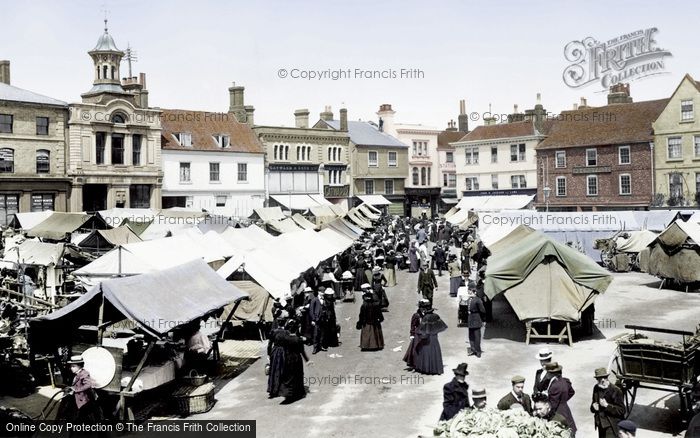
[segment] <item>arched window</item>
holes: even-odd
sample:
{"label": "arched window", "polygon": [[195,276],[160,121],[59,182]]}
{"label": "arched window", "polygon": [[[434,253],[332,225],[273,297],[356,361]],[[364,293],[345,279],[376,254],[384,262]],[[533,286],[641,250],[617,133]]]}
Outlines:
{"label": "arched window", "polygon": [[114,113],[111,120],[113,124],[114,123],[122,124],[126,122],[126,119],[124,115],[120,113]]}
{"label": "arched window", "polygon": [[108,77],[108,67],[109,66],[105,65],[103,67],[103,73],[102,77],[103,79],[107,79]]}
{"label": "arched window", "polygon": [[431,183],[431,169],[429,166],[427,169],[427,184],[425,185],[430,185]]}
{"label": "arched window", "polygon": [[418,168],[416,167],[414,167],[412,171],[412,183],[415,187],[416,186],[419,184],[419,177]]}
{"label": "arched window", "polygon": [[0,151],[0,173],[14,173],[14,153],[13,149],[7,148],[2,148]]}
{"label": "arched window", "polygon": [[273,159],[276,160],[277,160],[278,152],[278,145],[274,145],[273,148]]}
{"label": "arched window", "polygon": [[100,70],[99,66],[96,67],[97,78],[99,81],[100,77]]}
{"label": "arched window", "polygon": [[328,150],[328,161],[332,161],[331,155],[332,157],[333,148],[329,147]]}
{"label": "arched window", "polygon": [[422,167],[424,168],[421,168],[421,185],[425,186],[426,184],[426,168]]}
{"label": "arched window", "polygon": [[289,145],[286,145],[285,148],[285,155],[284,160],[289,160]]}
{"label": "arched window", "polygon": [[111,68],[111,78],[113,79],[117,79],[116,76],[116,69],[113,65]]}
{"label": "arched window", "polygon": [[50,152],[47,150],[37,150],[36,157],[36,173],[50,173]]}

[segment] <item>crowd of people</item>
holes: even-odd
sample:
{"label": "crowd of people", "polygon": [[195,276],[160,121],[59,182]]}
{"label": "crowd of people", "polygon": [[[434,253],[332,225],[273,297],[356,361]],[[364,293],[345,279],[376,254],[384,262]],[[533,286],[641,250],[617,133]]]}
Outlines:
{"label": "crowd of people", "polygon": [[[486,323],[492,320],[492,304],[484,290],[486,267],[490,253],[471,229],[465,231],[452,226],[447,221],[382,216],[371,233],[366,233],[354,246],[317,269],[304,272],[291,286],[292,298],[275,303],[275,324],[269,339],[269,376],[268,391],[270,397],[282,396],[291,401],[304,396],[302,360],[309,360],[304,351],[304,344],[313,345],[313,354],[340,345],[340,330],[335,317],[334,303],[338,300],[353,300],[356,292],[361,294],[362,302],[356,324],[362,352],[382,350],[385,344],[382,328],[390,304],[385,288],[396,286],[396,271],[405,269],[410,274],[416,273],[418,304],[408,324],[409,342],[403,357],[407,370],[428,375],[441,375],[444,367],[438,335],[448,328],[433,306],[434,293],[438,288],[437,278],[445,272],[449,277],[449,296],[458,298],[458,324],[467,327],[468,355],[479,359],[483,353],[481,342]],[[533,379],[532,394],[525,393],[527,378],[517,374],[510,379],[511,391],[499,398],[496,407],[501,410],[520,409],[535,417],[557,422],[569,429],[573,438],[578,430],[568,403],[575,394],[570,380],[564,376],[562,364],[554,361],[550,349],[542,349],[537,356],[540,366]],[[635,437],[636,425],[625,419],[625,409],[621,391],[609,382],[606,368],[595,369],[590,408],[599,437]],[[443,387],[443,410],[439,420],[448,420],[463,409],[483,409],[488,405],[486,389],[482,387],[471,389],[465,378],[469,375],[467,363],[460,363],[453,370],[454,378]]]}

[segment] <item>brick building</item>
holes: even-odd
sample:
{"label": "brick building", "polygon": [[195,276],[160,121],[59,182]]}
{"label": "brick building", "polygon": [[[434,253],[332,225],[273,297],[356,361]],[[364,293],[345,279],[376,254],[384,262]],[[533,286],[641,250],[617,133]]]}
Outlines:
{"label": "brick building", "polygon": [[0,61],[0,226],[5,225],[11,220],[14,213],[46,210],[67,211],[70,189],[70,180],[66,177],[65,158],[65,130],[68,117],[68,107],[67,103],[10,85],[10,61]]}
{"label": "brick building", "polygon": [[536,208],[558,211],[644,210],[648,208],[652,201],[654,191],[653,174],[653,139],[652,122],[658,117],[668,101],[664,99],[633,103],[627,84],[619,84],[612,87],[608,99],[608,105],[596,108],[585,106],[585,99],[577,110],[562,112],[557,119],[548,121],[545,125],[546,138],[537,145],[537,172],[538,184]]}

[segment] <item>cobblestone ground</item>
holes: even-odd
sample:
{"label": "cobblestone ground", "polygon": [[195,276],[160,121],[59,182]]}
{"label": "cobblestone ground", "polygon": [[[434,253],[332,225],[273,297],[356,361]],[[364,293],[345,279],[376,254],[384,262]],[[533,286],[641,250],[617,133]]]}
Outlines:
{"label": "cobblestone ground", "polygon": [[[534,357],[542,344],[524,345],[524,324],[519,322],[504,299],[494,302],[494,322],[486,329],[483,358],[466,357],[466,328],[457,328],[457,301],[448,295],[448,276],[438,277],[439,288],[436,292],[434,306],[450,328],[440,336],[446,372],[440,376],[424,376],[408,372],[402,359],[408,340],[408,326],[418,298],[416,291],[417,275],[402,271],[397,274],[398,285],[387,290],[391,304],[383,326],[386,348],[380,352],[360,352],[359,333],[355,328],[360,302],[339,304],[337,308],[338,320],[342,327],[342,346],[311,356],[304,373],[311,390],[306,398],[290,405],[281,405],[281,399],[268,399],[266,392],[265,360],[260,360],[220,390],[217,396],[218,401],[211,412],[191,418],[212,419],[257,419],[258,437],[346,437],[367,436],[406,437],[430,436],[442,409],[442,385],[452,378],[451,370],[458,362],[469,362],[468,384],[487,388],[488,405],[492,406],[510,390],[509,380],[513,374],[522,374],[527,377],[526,388],[530,388],[538,364]],[[564,345],[550,344],[556,360],[563,364],[564,374],[572,380],[576,394],[570,403],[582,438],[596,436],[588,406],[595,381],[592,376],[595,368],[607,365],[616,344],[610,339],[624,332],[624,324],[633,324],[673,328],[693,331],[699,322],[700,294],[658,289],[659,282],[645,273],[616,274],[610,289],[596,301],[596,316],[599,332],[593,337],[576,342],[573,348]],[[652,437],[673,436],[678,399],[664,392],[640,390],[636,405],[630,418],[638,423],[643,431],[637,436]]]}

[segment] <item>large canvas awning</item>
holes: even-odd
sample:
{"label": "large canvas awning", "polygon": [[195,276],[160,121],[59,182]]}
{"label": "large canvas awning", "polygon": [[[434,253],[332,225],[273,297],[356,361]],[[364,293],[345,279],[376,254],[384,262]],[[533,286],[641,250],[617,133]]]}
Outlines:
{"label": "large canvas awning", "polygon": [[70,234],[80,229],[105,229],[109,227],[99,215],[92,215],[85,213],[75,213],[53,212],[52,215],[29,230],[27,234],[30,237],[37,237],[52,240],[61,240],[65,238],[67,234]]}
{"label": "large canvas awning", "polygon": [[11,228],[28,230],[34,227],[45,220],[53,214],[53,211],[47,209],[47,211],[15,213],[14,217],[8,226]]}
{"label": "large canvas awning", "polygon": [[391,201],[387,200],[384,196],[380,195],[359,195],[358,198],[363,202],[370,205],[375,206],[379,205],[380,206],[388,205],[392,204]]}
{"label": "large canvas awning", "polygon": [[525,208],[533,201],[535,195],[503,195],[499,196],[468,196],[462,197],[456,207],[463,210],[472,210],[476,212],[498,212],[504,210],[517,210]]}
{"label": "large canvas awning", "polygon": [[127,319],[137,324],[139,328],[155,337],[161,337],[172,330],[234,302],[247,298],[247,294],[223,279],[201,260],[195,260],[188,263],[164,270],[136,276],[105,280],[72,303],[50,314],[36,318],[31,322],[33,334],[52,339],[58,339],[64,336],[69,337],[80,325],[97,325],[101,302],[105,303],[103,321],[115,323]]}
{"label": "large canvas awning", "polygon": [[282,220],[286,218],[280,207],[263,207],[254,209],[253,215],[251,215],[251,219],[257,219],[267,222],[273,220]]}
{"label": "large canvas awning", "polygon": [[333,205],[322,196],[317,194],[307,195],[309,194],[291,194],[287,195],[271,195],[270,197],[283,206],[290,210],[306,211],[313,207],[322,206],[328,206]]}

